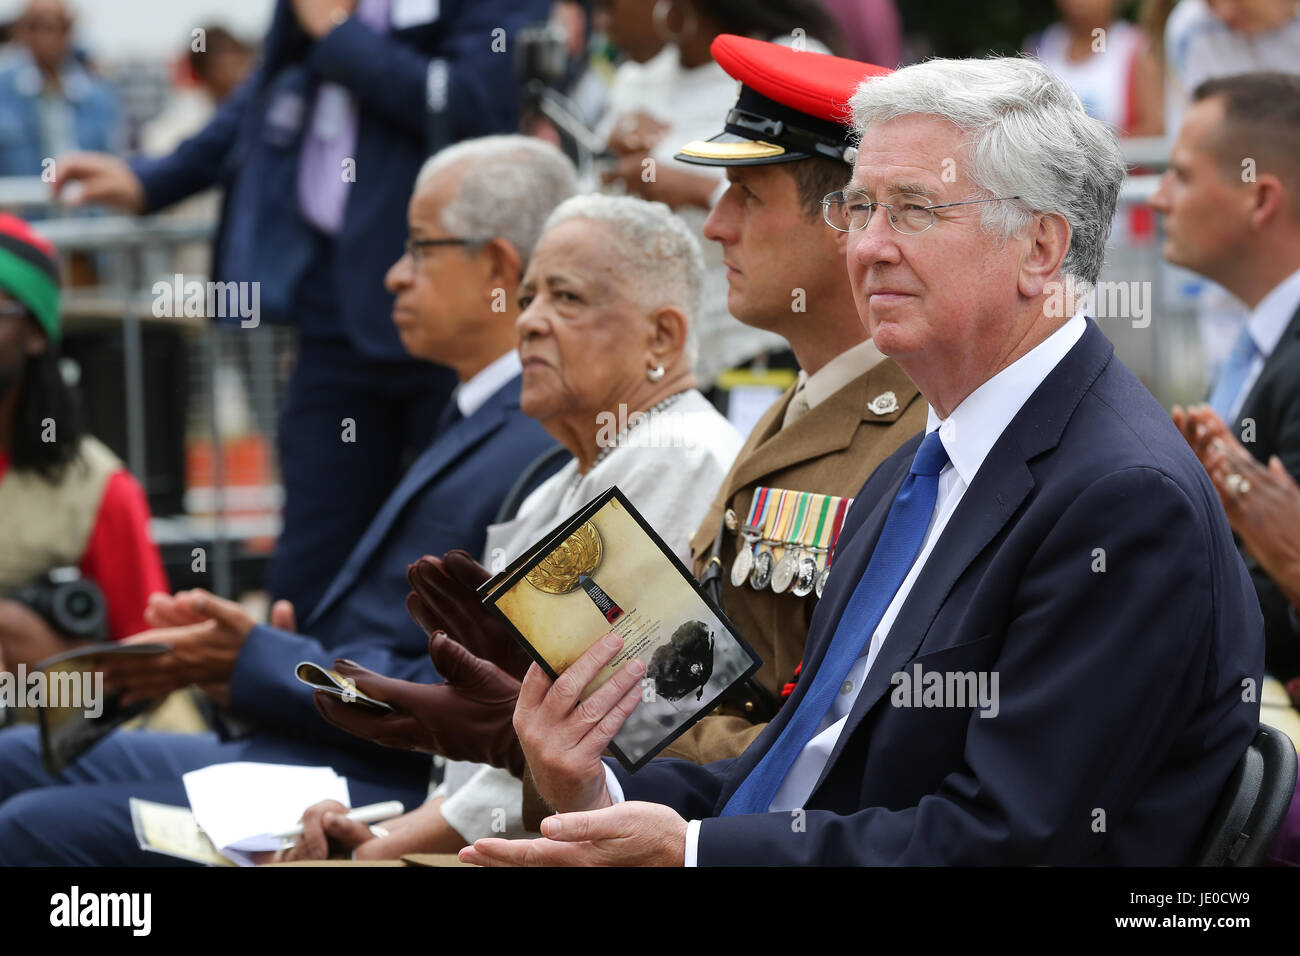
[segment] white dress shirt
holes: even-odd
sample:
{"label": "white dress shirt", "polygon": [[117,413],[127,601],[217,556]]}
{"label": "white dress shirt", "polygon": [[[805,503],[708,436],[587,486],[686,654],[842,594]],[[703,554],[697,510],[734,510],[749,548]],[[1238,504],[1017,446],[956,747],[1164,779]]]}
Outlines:
{"label": "white dress shirt", "polygon": [[493,361],[455,389],[452,395],[462,416],[469,419],[488,399],[513,378],[521,374],[521,362],[517,350],[511,349]]}
{"label": "white dress shirt", "polygon": [[[946,419],[940,419],[930,406],[926,432],[938,430],[950,460],[940,473],[935,508],[919,554],[823,720],[790,769],[769,808],[773,813],[802,807],[819,781],[857,698],[858,693],[913,586],[985,458],[1022,406],[1085,332],[1086,322],[1081,312],[1071,318],[1039,345],[973,391]],[[696,864],[700,820],[689,821],[684,864],[689,867]],[[622,802],[623,792],[607,763],[606,774],[612,800]]]}
{"label": "white dress shirt", "polygon": [[1254,387],[1265,365],[1300,305],[1300,270],[1297,270],[1272,289],[1249,314],[1246,325],[1258,351],[1250,367],[1240,390],[1233,401],[1229,424],[1239,416],[1246,399]]}

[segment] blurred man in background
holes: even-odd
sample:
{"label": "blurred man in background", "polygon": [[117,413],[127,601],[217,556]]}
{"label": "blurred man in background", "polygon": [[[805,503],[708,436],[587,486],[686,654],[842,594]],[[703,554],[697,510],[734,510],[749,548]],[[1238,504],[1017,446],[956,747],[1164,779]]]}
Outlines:
{"label": "blurred man in background", "polygon": [[0,176],[31,176],[45,173],[45,161],[70,150],[112,151],[120,147],[119,112],[115,93],[107,83],[92,74],[74,54],[70,40],[74,20],[62,0],[31,0],[13,29],[13,42],[0,69]]}
{"label": "blurred man in background", "polygon": [[456,378],[449,370],[408,356],[389,318],[393,297],[384,290],[384,274],[401,253],[406,201],[423,158],[462,138],[516,129],[519,88],[509,56],[511,36],[521,26],[545,20],[549,5],[542,0],[452,0],[394,3],[384,0],[278,0],[259,69],[198,133],[166,157],[127,164],[103,154],[72,155],[59,160],[57,189],[79,181],[84,202],[101,202],[134,212],[152,212],[216,184],[226,196],[212,271],[217,280],[259,283],[260,321],[293,323],[299,329],[299,354],[278,430],[279,459],[285,492],[284,522],[267,581],[272,597],[291,600],[304,616],[310,612],[413,456],[428,444]]}
{"label": "blurred man in background", "polygon": [[[1208,406],[1186,414],[1176,407],[1174,418],[1205,462],[1205,436],[1225,426],[1261,464],[1276,455],[1291,476],[1300,476],[1300,77],[1272,72],[1209,80],[1197,89],[1171,155],[1171,165],[1150,203],[1165,219],[1165,258],[1220,283],[1251,310],[1211,391]],[[1289,604],[1277,584],[1247,553],[1247,560],[1266,621],[1266,671],[1284,682],[1300,674],[1300,632],[1292,628]],[[1251,494],[1236,482],[1235,494]]]}

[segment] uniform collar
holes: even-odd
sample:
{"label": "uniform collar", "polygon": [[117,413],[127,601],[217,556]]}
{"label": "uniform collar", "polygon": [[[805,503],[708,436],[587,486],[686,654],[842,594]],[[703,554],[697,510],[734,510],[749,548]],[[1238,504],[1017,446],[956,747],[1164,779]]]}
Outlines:
{"label": "uniform collar", "polygon": [[815,373],[808,375],[803,369],[799,372],[794,392],[784,422],[785,426],[812,409],[882,362],[885,357],[875,345],[873,340],[867,339],[834,357]]}

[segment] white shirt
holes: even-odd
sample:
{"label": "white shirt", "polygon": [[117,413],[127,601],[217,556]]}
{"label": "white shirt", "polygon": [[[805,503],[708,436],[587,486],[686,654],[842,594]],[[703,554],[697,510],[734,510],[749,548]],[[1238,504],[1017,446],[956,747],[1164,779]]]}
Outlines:
{"label": "white shirt", "polygon": [[1300,270],[1297,270],[1271,290],[1250,313],[1246,322],[1246,326],[1258,350],[1240,390],[1233,402],[1230,419],[1235,421],[1267,362],[1300,305]]}
{"label": "white shirt", "polygon": [[[950,461],[940,473],[935,508],[918,556],[885,612],[872,637],[813,736],[796,759],[769,808],[773,813],[802,807],[814,789],[845,726],[860,689],[910,591],[987,454],[1028,399],[1084,333],[1087,322],[1079,312],[1035,348],[977,388],[944,420],[930,407],[926,433],[938,429]],[[684,865],[695,866],[700,820],[688,823]],[[613,802],[622,802],[623,792],[607,764],[606,777]]]}
{"label": "white shirt", "polygon": [[472,416],[488,399],[510,380],[521,374],[521,363],[517,350],[512,349],[493,361],[455,389],[453,394],[459,410],[465,418]]}

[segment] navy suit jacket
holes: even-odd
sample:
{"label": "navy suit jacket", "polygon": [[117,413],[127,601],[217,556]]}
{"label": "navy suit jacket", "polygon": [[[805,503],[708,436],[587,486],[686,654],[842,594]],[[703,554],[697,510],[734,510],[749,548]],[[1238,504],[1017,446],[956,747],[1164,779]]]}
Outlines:
{"label": "navy suit jacket", "polygon": [[469,137],[516,131],[520,91],[513,67],[513,35],[520,27],[547,20],[547,0],[440,0],[436,20],[381,35],[350,18],[317,42],[300,28],[289,0],[279,0],[264,46],[263,61],[251,78],[223,104],[206,127],[165,157],[134,162],[151,211],[218,184],[225,190],[213,275],[221,281],[259,281],[262,318],[272,322],[297,322],[304,318],[294,304],[300,280],[320,248],[312,226],[299,214],[297,184],[301,142],[312,117],[316,94],[323,81],[342,84],[359,102],[355,179],[351,184],[342,227],[334,242],[334,296],[348,340],[367,357],[410,361],[390,320],[392,301],[383,284],[385,273],[402,253],[407,230],[406,211],[417,171],[425,158],[446,145]]}
{"label": "navy suit jacket", "polygon": [[295,664],[309,660],[330,668],[336,658],[347,658],[385,675],[428,683],[438,679],[428,655],[428,636],[409,617],[405,607],[407,566],[426,553],[440,555],[455,547],[477,554],[483,549],[486,530],[518,475],[536,458],[555,444],[551,437],[519,408],[520,380],[518,376],[498,390],[478,411],[441,432],[413,465],[381,509],[311,615],[295,634],[262,625],[255,627],[237,659],[231,684],[231,713],[260,727],[331,742],[342,748],[363,751],[378,760],[419,760],[425,772],[429,758],[381,748],[331,727],[317,713],[310,689],[294,677]]}
{"label": "navy suit jacket", "polygon": [[[1234,431],[1237,436],[1253,438],[1242,443],[1257,460],[1266,465],[1272,455],[1277,455],[1293,478],[1300,482],[1300,313],[1299,309],[1291,319],[1244,402]],[[1267,671],[1284,682],[1300,675],[1300,633],[1292,626],[1289,603],[1276,584],[1251,556],[1243,554],[1254,581],[1265,620]],[[1244,429],[1247,420],[1253,423],[1253,436]]]}
{"label": "navy suit jacket", "polygon": [[[739,758],[702,767],[675,760],[657,760],[632,777],[616,769],[627,798],[667,803],[689,818],[700,818],[699,864],[1185,864],[1191,860],[1223,785],[1256,731],[1263,648],[1261,612],[1215,493],[1202,467],[1160,406],[1120,360],[1092,320],[1082,338],[1042,383],[995,443],[927,561],[862,686],[837,745],[803,812],[712,818],[785,727],[821,662],[921,440],[919,435],[883,463],[867,481],[845,523],[829,583],[811,624],[800,681],[777,717]],[[1000,713],[982,718],[977,708],[893,706],[891,676],[919,664],[925,672],[997,672]]]}

